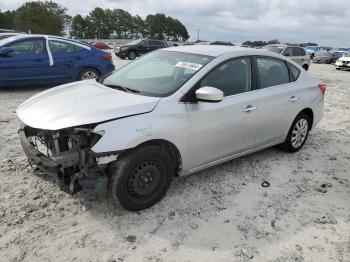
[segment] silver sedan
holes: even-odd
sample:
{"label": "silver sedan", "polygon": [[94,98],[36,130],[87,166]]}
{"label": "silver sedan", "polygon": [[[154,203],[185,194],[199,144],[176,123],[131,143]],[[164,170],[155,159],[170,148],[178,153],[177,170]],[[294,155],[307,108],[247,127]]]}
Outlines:
{"label": "silver sedan", "polygon": [[[174,176],[190,174],[235,158],[273,146],[279,145],[289,152],[296,152],[303,147],[310,131],[320,122],[323,112],[325,85],[305,71],[301,66],[284,56],[261,50],[227,46],[194,45],[192,46],[174,47],[152,52],[130,63],[106,77],[96,80],[82,81],[54,88],[32,97],[18,108],[18,116],[24,123],[19,131],[24,150],[30,161],[41,169],[59,178],[63,189],[74,193],[80,190],[96,197],[104,196],[109,184],[114,199],[128,210],[139,210],[152,206],[164,196]],[[38,151],[32,141],[41,141],[49,150]],[[52,154],[44,155],[46,151]]]}

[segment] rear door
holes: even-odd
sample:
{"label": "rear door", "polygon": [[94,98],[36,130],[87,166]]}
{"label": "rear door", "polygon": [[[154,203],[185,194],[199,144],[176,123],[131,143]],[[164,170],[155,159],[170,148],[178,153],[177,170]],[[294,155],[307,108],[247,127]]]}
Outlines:
{"label": "rear door", "polygon": [[297,82],[292,80],[292,76],[285,61],[270,57],[256,57],[257,72],[259,81],[258,100],[257,106],[259,110],[257,110],[258,127],[256,139],[257,146],[261,146],[276,142],[284,138],[283,136],[290,126],[299,109],[300,98],[298,92],[299,87]]}
{"label": "rear door", "polygon": [[46,43],[44,38],[25,38],[27,39],[18,40],[5,45],[15,50],[7,56],[0,56],[0,80],[3,85],[9,83],[30,85],[31,84],[35,84],[46,83],[48,70],[50,66],[48,54],[46,48]]}
{"label": "rear door", "polygon": [[58,40],[49,40],[48,44],[53,60],[53,64],[50,68],[49,72],[49,76],[53,82],[58,83],[62,83],[74,81],[76,80],[77,72],[83,59],[84,59],[83,55],[82,48],[71,43],[66,42]]}

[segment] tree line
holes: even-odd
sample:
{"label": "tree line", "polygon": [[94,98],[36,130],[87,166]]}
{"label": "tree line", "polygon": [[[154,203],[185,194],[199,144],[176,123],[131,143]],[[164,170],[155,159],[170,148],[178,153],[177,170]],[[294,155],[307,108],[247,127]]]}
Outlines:
{"label": "tree line", "polygon": [[[270,44],[280,44],[280,41],[276,39],[272,39],[274,40],[264,41],[259,40],[257,41],[246,41],[242,43],[242,45],[246,45],[254,47],[260,46],[264,46]],[[314,46],[318,46],[318,44],[317,43],[313,43],[310,42],[306,43],[293,43],[290,45],[302,46],[300,47]]]}
{"label": "tree line", "polygon": [[27,2],[17,9],[13,11],[8,11],[2,12],[0,9],[0,28],[7,29],[12,29],[21,32],[26,32],[30,29],[32,33],[40,34],[63,35],[65,30],[70,30],[70,35],[79,38],[123,38],[130,39],[144,37],[163,40],[186,41],[189,37],[186,27],[177,19],[161,14],[148,15],[144,20],[138,15],[133,16],[127,11],[120,9],[104,9],[97,7],[84,17],[78,14],[72,17],[68,15],[66,8],[52,1],[36,1],[34,2]]}
{"label": "tree line", "polygon": [[252,47],[259,46],[264,46],[270,44],[280,44],[279,40],[275,39],[267,41],[265,41],[257,40],[259,41],[246,41],[241,44],[243,45],[247,45]]}
{"label": "tree line", "polygon": [[77,15],[72,18],[71,35],[80,38],[109,38],[111,35],[116,38],[130,39],[143,37],[147,37],[157,39],[179,41],[186,41],[189,37],[186,27],[178,20],[166,15],[162,14],[149,15],[143,20],[139,15],[133,16],[127,11],[120,9],[106,9],[96,8],[90,12],[90,14],[84,17]]}

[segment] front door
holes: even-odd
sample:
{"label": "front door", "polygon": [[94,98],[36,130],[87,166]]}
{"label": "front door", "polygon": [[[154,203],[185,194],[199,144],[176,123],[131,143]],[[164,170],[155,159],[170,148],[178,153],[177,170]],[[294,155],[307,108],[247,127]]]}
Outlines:
{"label": "front door", "polygon": [[256,92],[252,91],[252,83],[251,58],[237,58],[225,62],[216,67],[210,72],[197,84],[195,89],[206,86],[216,87],[224,92],[224,99],[220,102],[214,103],[206,102],[188,103],[187,106],[189,112],[190,130],[190,145],[191,167],[193,168],[242,152],[246,151],[254,147],[256,132],[256,112],[258,108],[256,107],[257,97]]}
{"label": "front door", "polygon": [[47,80],[47,74],[49,66],[49,57],[46,50],[45,39],[43,38],[31,38],[29,39],[21,40],[11,43],[5,46],[12,48],[14,50],[6,56],[0,56],[0,77],[1,85],[22,84],[36,84],[45,83]]}

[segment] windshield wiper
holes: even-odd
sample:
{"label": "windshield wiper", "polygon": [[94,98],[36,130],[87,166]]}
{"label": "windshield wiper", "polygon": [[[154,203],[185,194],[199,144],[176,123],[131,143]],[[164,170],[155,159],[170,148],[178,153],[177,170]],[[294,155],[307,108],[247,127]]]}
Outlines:
{"label": "windshield wiper", "polygon": [[107,84],[103,84],[108,87],[117,89],[121,90],[125,92],[132,93],[130,92],[135,93],[140,93],[140,91],[135,89],[130,88],[121,86],[119,85]]}

